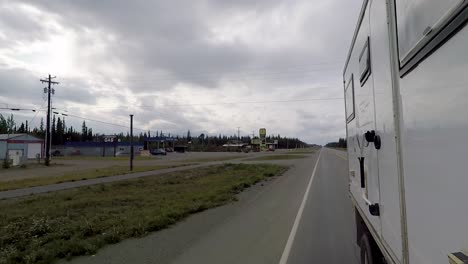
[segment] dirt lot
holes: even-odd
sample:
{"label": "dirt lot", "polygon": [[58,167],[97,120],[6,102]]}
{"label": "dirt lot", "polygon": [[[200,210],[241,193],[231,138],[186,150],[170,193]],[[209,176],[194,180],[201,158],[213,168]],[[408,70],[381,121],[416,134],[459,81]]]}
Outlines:
{"label": "dirt lot", "polygon": [[[65,173],[117,166],[124,166],[129,164],[129,161],[125,158],[120,157],[116,158],[108,157],[110,158],[97,157],[93,159],[92,157],[67,157],[63,158],[53,158],[50,168],[43,165],[32,162],[28,163],[24,169],[20,167],[7,169],[0,169],[0,182],[38,177],[60,176]],[[254,157],[259,153],[214,152],[191,152],[189,153],[170,153],[166,156],[136,157],[134,161],[134,166],[168,165],[184,163],[195,163],[224,160]]]}

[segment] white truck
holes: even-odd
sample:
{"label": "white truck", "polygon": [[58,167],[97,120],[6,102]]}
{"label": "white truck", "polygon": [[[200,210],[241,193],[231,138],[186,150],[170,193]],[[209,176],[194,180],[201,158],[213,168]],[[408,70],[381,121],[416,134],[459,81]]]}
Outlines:
{"label": "white truck", "polygon": [[343,73],[347,131],[349,171],[349,189],[356,217],[356,241],[360,248],[361,263],[394,263],[415,264],[468,263],[468,25],[468,0],[364,0]]}

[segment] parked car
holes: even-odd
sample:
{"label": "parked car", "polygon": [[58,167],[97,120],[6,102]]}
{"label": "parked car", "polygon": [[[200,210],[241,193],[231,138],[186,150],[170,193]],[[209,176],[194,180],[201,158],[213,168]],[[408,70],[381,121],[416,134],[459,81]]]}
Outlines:
{"label": "parked car", "polygon": [[131,154],[129,152],[119,151],[117,152],[116,152],[115,156],[119,157],[120,156],[128,156]]}
{"label": "parked car", "polygon": [[169,148],[165,148],[165,151],[168,152],[174,152],[173,148],[167,147]]}
{"label": "parked car", "polygon": [[81,155],[81,151],[79,150],[74,150],[70,152],[70,155],[73,156],[77,156]]}
{"label": "parked car", "polygon": [[56,150],[52,152],[51,155],[55,157],[62,156],[64,155],[60,152],[62,151]]}
{"label": "parked car", "polygon": [[154,149],[149,152],[153,155],[167,155],[167,152],[163,149]]}

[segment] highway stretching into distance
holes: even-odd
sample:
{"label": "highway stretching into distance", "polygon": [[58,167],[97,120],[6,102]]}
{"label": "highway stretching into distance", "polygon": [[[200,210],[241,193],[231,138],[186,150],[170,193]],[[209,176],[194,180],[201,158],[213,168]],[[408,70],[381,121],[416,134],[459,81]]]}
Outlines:
{"label": "highway stretching into distance", "polygon": [[[290,169],[283,175],[252,187],[240,194],[237,202],[203,212],[192,216],[168,229],[137,239],[131,239],[103,248],[95,256],[86,256],[73,259],[71,263],[89,264],[94,263],[145,263],[198,264],[270,263],[289,264],[304,263],[358,263],[358,253],[355,248],[354,217],[348,192],[347,161],[345,152],[324,148],[303,159],[276,161],[274,163],[291,165]],[[70,263],[64,259],[61,263]]]}

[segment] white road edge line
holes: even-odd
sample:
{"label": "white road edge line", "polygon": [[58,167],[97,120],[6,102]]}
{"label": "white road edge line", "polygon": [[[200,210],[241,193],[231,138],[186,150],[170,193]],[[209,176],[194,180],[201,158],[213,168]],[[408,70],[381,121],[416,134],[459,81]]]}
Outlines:
{"label": "white road edge line", "polygon": [[320,158],[322,150],[323,149],[321,149],[315,165],[310,179],[305,193],[303,197],[302,202],[299,209],[297,214],[292,228],[290,233],[285,247],[282,254],[279,264],[286,264],[288,260],[291,249],[297,232],[298,227],[300,223],[306,202],[308,198],[310,190],[316,171]]}

